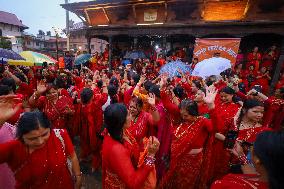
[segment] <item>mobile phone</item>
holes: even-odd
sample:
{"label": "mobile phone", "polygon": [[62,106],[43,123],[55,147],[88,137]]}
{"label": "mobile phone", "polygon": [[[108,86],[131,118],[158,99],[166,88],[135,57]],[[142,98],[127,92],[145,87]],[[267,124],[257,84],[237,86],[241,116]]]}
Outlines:
{"label": "mobile phone", "polygon": [[227,134],[226,138],[224,142],[224,147],[228,149],[233,149],[235,144],[235,142],[238,136],[238,131],[232,130],[230,130]]}

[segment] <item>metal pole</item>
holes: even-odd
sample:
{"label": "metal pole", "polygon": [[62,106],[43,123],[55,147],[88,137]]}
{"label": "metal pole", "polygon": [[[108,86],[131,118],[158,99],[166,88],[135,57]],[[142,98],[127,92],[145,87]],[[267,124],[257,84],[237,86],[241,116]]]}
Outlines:
{"label": "metal pole", "polygon": [[[66,29],[67,43],[67,51],[71,50],[70,49],[70,38],[69,27],[70,29],[69,22],[69,12],[70,11],[66,10]],[[65,4],[68,4],[68,0],[65,0]]]}
{"label": "metal pole", "polygon": [[56,50],[57,62],[59,60],[58,53],[58,34],[56,34]]}

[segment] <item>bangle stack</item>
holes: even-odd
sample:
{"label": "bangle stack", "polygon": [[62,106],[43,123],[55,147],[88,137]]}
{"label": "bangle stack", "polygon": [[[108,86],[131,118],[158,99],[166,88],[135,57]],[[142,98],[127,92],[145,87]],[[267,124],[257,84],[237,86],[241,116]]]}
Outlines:
{"label": "bangle stack", "polygon": [[33,95],[33,99],[35,100],[39,98],[40,95],[39,94],[36,90]]}
{"label": "bangle stack", "polygon": [[77,181],[77,178],[81,178],[83,174],[81,171],[79,174],[77,174],[73,175],[74,182],[75,181]]}
{"label": "bangle stack", "polygon": [[239,160],[241,165],[245,165],[249,164],[249,161],[248,161],[246,156],[243,154],[244,155],[240,155],[238,158],[238,160]]}
{"label": "bangle stack", "polygon": [[150,106],[150,110],[154,112],[157,110],[156,107],[157,106]]}
{"label": "bangle stack", "polygon": [[145,165],[152,167],[154,167],[155,163],[156,158],[155,160],[155,158],[150,156],[146,156],[144,160]]}

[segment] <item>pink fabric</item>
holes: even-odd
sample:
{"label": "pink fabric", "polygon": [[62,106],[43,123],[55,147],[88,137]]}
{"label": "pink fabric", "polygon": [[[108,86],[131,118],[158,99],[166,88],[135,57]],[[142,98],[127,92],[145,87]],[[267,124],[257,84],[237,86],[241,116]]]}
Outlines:
{"label": "pink fabric", "polygon": [[[15,179],[13,173],[6,163],[2,164],[0,164],[0,183],[1,189],[14,189],[15,187]],[[15,137],[16,127],[8,123],[4,123],[4,124],[0,130],[0,144],[3,143],[13,140]]]}

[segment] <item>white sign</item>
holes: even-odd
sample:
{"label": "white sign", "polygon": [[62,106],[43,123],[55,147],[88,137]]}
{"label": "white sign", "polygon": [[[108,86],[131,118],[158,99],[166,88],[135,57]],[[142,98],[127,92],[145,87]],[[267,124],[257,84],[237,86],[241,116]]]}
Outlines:
{"label": "white sign", "polygon": [[152,10],[148,10],[144,12],[144,21],[149,22],[156,21],[157,19],[157,10],[151,9]]}

